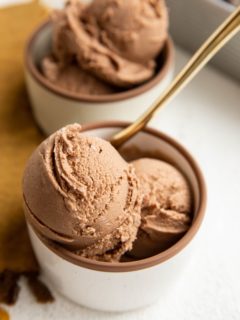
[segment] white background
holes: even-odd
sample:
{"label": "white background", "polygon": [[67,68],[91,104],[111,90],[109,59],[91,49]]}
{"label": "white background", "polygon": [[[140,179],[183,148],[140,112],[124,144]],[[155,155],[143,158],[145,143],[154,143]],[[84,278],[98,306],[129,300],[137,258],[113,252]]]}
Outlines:
{"label": "white background", "polygon": [[[17,305],[8,309],[13,320],[48,320],[53,319],[90,320],[133,320],[137,319],[188,320],[240,320],[240,314],[240,157],[240,84],[211,68],[207,67],[172,103],[160,111],[161,116],[159,121],[152,121],[151,125],[156,127],[176,138],[191,151],[198,160],[204,172],[208,187],[208,206],[205,220],[200,233],[200,238],[194,255],[180,282],[170,296],[166,297],[158,303],[148,308],[129,313],[115,314],[108,314],[89,310],[75,305],[54,293],[57,302],[49,305],[37,305],[24,284]],[[177,69],[184,65],[189,56],[178,48],[177,53]],[[0,0],[0,5],[6,1]]]}

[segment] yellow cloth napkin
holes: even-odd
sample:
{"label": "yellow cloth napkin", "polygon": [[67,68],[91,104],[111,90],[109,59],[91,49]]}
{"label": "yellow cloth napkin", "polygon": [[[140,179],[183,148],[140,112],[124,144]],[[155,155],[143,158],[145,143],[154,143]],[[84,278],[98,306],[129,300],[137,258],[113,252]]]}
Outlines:
{"label": "yellow cloth napkin", "polygon": [[[24,82],[23,61],[24,46],[29,35],[37,24],[46,17],[47,11],[37,3],[37,0],[27,4],[7,7],[0,10],[0,301],[14,302],[19,289],[16,283],[20,274],[37,273],[38,267],[32,251],[27,232],[22,207],[21,184],[22,174],[26,161],[35,147],[43,138],[35,125],[33,120]],[[3,292],[4,285],[9,292]],[[15,288],[11,287],[15,281]],[[32,284],[32,279],[28,281]]]}

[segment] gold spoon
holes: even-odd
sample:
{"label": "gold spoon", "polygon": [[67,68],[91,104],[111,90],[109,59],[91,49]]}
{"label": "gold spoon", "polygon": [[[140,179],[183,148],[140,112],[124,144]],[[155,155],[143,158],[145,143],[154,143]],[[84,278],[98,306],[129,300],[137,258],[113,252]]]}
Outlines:
{"label": "gold spoon", "polygon": [[110,141],[114,147],[118,148],[119,147],[133,136],[147,125],[147,123],[151,120],[158,109],[168,102],[188,84],[191,80],[223,46],[240,30],[240,5],[217,29],[203,44],[194,55],[187,64],[163,93],[136,121],[112,137]]}

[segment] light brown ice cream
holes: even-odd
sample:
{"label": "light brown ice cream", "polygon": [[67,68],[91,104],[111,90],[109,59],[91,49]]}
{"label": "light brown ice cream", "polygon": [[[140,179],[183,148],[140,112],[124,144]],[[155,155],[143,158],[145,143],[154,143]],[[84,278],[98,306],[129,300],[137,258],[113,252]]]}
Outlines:
{"label": "light brown ice cream", "polygon": [[141,225],[138,232],[137,238],[134,243],[132,251],[130,253],[131,256],[138,259],[145,258],[167,249],[181,238],[187,231],[191,224],[191,212],[192,208],[191,201],[191,193],[188,183],[185,178],[176,168],[165,162],[159,160],[147,158],[143,158],[132,162],[132,163],[140,180],[141,192],[143,196],[141,219]]}
{"label": "light brown ice cream", "polygon": [[35,151],[28,162],[24,174],[23,185],[24,208],[27,219],[39,234],[49,240],[58,242],[66,248],[82,256],[93,259],[105,261],[128,261],[127,256],[131,259],[140,259],[149,257],[167,249],[178,241],[188,230],[192,221],[192,200],[190,188],[186,179],[175,167],[163,161],[149,158],[141,158],[128,164],[108,142],[99,138],[86,136],[81,133],[81,126],[76,124],[62,128],[43,142]]}
{"label": "light brown ice cream", "polygon": [[166,40],[168,28],[168,13],[164,0],[94,0],[85,11],[85,15],[94,21],[93,22],[98,26],[99,32],[98,36],[106,47],[128,60],[145,64],[150,62],[154,63],[154,59],[158,55]]}
{"label": "light brown ice cream", "polygon": [[[96,0],[88,6],[85,6],[76,0],[70,0],[62,11],[56,11],[53,15],[53,44],[52,53],[55,59],[63,66],[69,65],[74,61],[83,70],[112,86],[123,88],[128,88],[142,83],[153,77],[155,70],[155,58],[160,52],[167,37],[168,17],[164,0],[135,0],[131,1],[121,0]],[[44,72],[45,76],[51,81],[56,81],[48,77],[49,73],[45,65]]]}
{"label": "light brown ice cream", "polygon": [[131,249],[140,223],[140,208],[139,185],[133,167],[125,162],[114,148],[108,142],[99,138],[83,136],[80,125],[75,124],[66,127],[58,131],[43,142],[35,151],[28,162],[25,171],[23,181],[23,194],[27,219],[40,234],[48,239],[54,240],[75,251],[80,255],[94,259],[109,261],[119,260],[126,251]]}
{"label": "light brown ice cream", "polygon": [[53,83],[58,86],[58,87],[71,92],[81,94],[95,95],[110,94],[116,92],[116,89],[102,81],[98,79],[94,76],[83,70],[77,65],[73,63],[66,65],[62,65],[57,62],[53,57],[49,56],[44,59],[42,65],[43,74]]}

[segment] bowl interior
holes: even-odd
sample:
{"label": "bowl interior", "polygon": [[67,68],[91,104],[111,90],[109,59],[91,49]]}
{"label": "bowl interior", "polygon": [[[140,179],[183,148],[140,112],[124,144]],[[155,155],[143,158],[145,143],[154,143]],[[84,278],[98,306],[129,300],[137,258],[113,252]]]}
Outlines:
{"label": "bowl interior", "polygon": [[41,62],[46,55],[50,54],[51,50],[52,27],[51,24],[47,24],[44,28],[41,29],[41,32],[38,32],[38,36],[34,38],[34,41],[32,42],[31,51],[31,57],[35,66],[36,66],[39,72],[40,72],[40,66]]}

